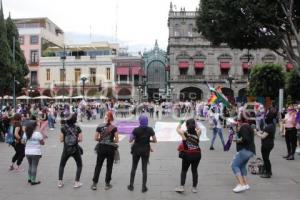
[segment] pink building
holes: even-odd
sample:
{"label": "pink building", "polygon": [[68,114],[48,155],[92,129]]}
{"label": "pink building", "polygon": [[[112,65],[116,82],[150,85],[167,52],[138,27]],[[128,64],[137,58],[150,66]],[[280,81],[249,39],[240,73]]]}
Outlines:
{"label": "pink building", "polygon": [[58,46],[59,47],[63,47],[64,43],[64,32],[55,24],[47,18],[24,18],[20,19],[13,19],[18,29],[20,37],[19,36],[19,41],[28,65],[30,71],[29,75],[30,87],[38,91],[40,87],[38,80],[40,63],[40,57],[49,56],[49,52],[46,50],[50,47]]}

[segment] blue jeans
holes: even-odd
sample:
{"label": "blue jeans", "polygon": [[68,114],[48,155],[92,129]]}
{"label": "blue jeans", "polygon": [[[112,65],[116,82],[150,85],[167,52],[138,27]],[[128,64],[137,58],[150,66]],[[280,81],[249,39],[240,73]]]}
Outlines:
{"label": "blue jeans", "polygon": [[211,144],[211,147],[213,147],[217,134],[218,134],[220,138],[224,148],[225,144],[223,136],[222,129],[220,128],[215,128],[217,127],[213,128],[213,136]]}
{"label": "blue jeans", "polygon": [[247,174],[247,170],[246,166],[249,160],[253,155],[254,157],[254,153],[245,149],[243,149],[236,153],[236,154],[232,162],[231,166],[232,170],[236,177],[237,176],[246,176]]}
{"label": "blue jeans", "polygon": [[50,128],[54,128],[54,119],[52,115],[48,115],[48,127]]}

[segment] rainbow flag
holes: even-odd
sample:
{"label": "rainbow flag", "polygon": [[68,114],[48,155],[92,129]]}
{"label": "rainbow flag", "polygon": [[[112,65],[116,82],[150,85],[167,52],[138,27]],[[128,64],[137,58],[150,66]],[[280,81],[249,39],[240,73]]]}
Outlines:
{"label": "rainbow flag", "polygon": [[219,102],[223,103],[223,104],[225,107],[229,107],[230,105],[230,103],[226,97],[222,92],[221,87],[217,87],[216,89],[212,87],[210,87],[210,91],[217,97],[217,102]]}
{"label": "rainbow flag", "polygon": [[208,100],[208,104],[211,105],[215,105],[216,104],[218,99],[216,95],[214,94],[215,93],[211,94],[210,98]]}

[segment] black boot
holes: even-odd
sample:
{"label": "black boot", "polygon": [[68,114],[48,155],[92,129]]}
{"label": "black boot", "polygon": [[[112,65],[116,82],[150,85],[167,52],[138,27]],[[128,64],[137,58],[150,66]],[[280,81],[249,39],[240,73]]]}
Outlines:
{"label": "black boot", "polygon": [[294,160],[294,156],[292,155],[291,155],[287,158],[285,159],[287,160]]}

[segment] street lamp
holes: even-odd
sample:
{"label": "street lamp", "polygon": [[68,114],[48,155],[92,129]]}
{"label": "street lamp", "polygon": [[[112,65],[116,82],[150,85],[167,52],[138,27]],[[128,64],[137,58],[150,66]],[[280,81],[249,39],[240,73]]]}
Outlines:
{"label": "street lamp", "polygon": [[29,96],[30,98],[31,96],[31,95],[35,90],[34,91],[33,86],[30,86],[28,90]]}
{"label": "street lamp", "polygon": [[82,85],[83,89],[82,87],[83,95],[83,99],[85,99],[85,84],[88,79],[87,77],[83,76],[79,79],[82,81]]}
{"label": "street lamp", "polygon": [[170,97],[171,95],[171,100],[173,100],[173,96],[174,86],[170,86],[170,90],[171,92]]}
{"label": "street lamp", "polygon": [[13,104],[15,110],[16,108],[16,83],[18,85],[21,83],[19,81],[15,80],[15,76],[12,78],[14,78],[13,87]]}
{"label": "street lamp", "polygon": [[62,84],[63,92],[63,101],[65,101],[64,94],[65,96],[65,89],[64,91],[65,87],[65,64],[66,56],[65,45],[64,48],[63,55],[61,57],[62,62],[63,66],[62,65],[63,69],[63,84],[62,82],[63,86]]}
{"label": "street lamp", "polygon": [[232,84],[235,79],[234,80],[234,76],[233,78],[230,74],[227,78],[227,80],[229,83],[230,88],[232,91]]}

